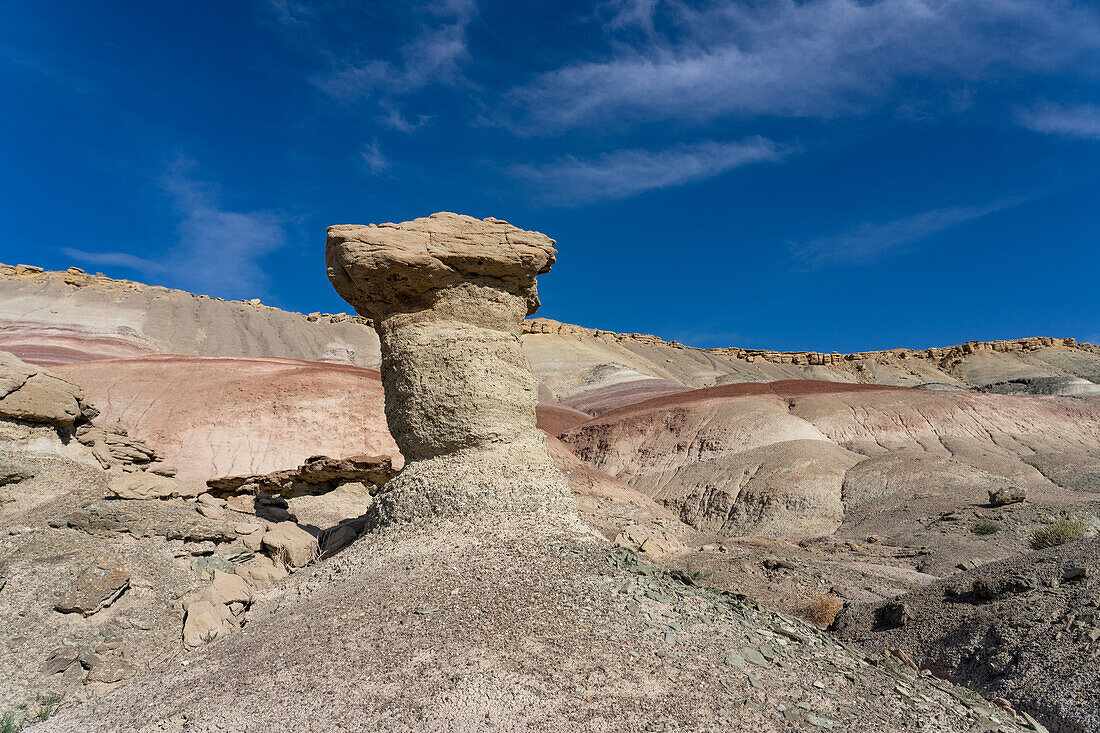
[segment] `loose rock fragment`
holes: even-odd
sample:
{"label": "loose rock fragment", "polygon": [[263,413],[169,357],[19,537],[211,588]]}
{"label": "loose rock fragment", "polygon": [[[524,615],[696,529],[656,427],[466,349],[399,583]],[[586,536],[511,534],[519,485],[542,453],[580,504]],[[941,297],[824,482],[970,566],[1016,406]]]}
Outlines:
{"label": "loose rock fragment", "polygon": [[122,595],[129,586],[130,574],[126,567],[114,556],[103,556],[93,565],[86,569],[76,578],[71,587],[62,594],[55,606],[57,610],[66,613],[80,613],[85,616],[89,616],[110,605]]}

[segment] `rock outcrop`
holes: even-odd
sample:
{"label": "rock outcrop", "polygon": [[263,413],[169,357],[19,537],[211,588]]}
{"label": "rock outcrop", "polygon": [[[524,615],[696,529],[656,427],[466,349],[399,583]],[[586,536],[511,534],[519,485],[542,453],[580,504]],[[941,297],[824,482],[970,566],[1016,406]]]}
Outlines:
{"label": "rock outcrop", "polygon": [[537,232],[524,231],[499,220],[442,213],[399,224],[330,226],[326,254],[329,278],[339,294],[372,321],[381,341],[381,369],[389,428],[408,465],[379,497],[376,520],[383,524],[441,514],[454,515],[504,509],[543,512],[555,505],[559,515],[566,515],[567,484],[547,454],[543,434],[536,428],[537,382],[531,374],[519,340],[523,318],[539,308],[535,277],[549,270],[555,258],[554,241]]}
{"label": "rock outcrop", "polygon": [[97,413],[84,402],[84,395],[79,387],[48,371],[26,363],[9,353],[0,351],[0,419],[47,425],[60,429],[69,429],[81,418],[89,419]]}
{"label": "rock outcrop", "polygon": [[386,456],[355,456],[338,459],[322,456],[312,456],[299,468],[277,471],[260,475],[231,476],[212,479],[206,483],[215,495],[227,495],[241,493],[257,495],[273,495],[287,498],[325,494],[336,490],[350,483],[362,484],[371,494],[375,493],[391,479],[395,472],[390,458]]}

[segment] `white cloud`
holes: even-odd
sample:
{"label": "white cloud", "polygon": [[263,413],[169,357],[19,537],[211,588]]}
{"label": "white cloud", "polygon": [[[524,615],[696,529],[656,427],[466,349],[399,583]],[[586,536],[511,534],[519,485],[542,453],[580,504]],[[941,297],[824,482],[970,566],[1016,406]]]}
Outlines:
{"label": "white cloud", "polygon": [[1100,106],[1090,105],[1064,106],[1051,103],[1042,103],[1031,109],[1021,111],[1017,117],[1023,126],[1038,132],[1074,138],[1100,140]]}
{"label": "white cloud", "polygon": [[373,175],[379,175],[385,172],[389,167],[389,161],[382,152],[378,142],[376,141],[364,146],[360,153],[364,163]]}
{"label": "white cloud", "polygon": [[[699,9],[680,3],[667,3],[665,34],[636,44],[618,42],[607,60],[570,64],[544,74],[508,93],[503,123],[519,132],[550,132],[615,122],[671,119],[701,121],[723,117],[782,116],[827,116],[865,111],[886,104],[902,80],[921,79],[964,84],[1022,72],[1035,74],[1089,68],[1083,61],[1100,59],[1100,15],[1070,0],[820,0],[749,3],[716,0]],[[631,17],[644,28],[654,17],[644,4],[622,3],[614,22],[624,26]]]}
{"label": "white cloud", "polygon": [[811,265],[845,262],[866,262],[893,251],[897,251],[937,233],[1021,203],[1024,199],[1011,199],[983,206],[969,207],[949,207],[923,212],[910,216],[883,223],[863,223],[843,233],[790,244],[791,251],[794,256]]}
{"label": "white cloud", "polygon": [[308,25],[314,16],[313,9],[305,3],[294,0],[268,0],[268,4],[279,22],[291,28],[296,30]]}
{"label": "white cloud", "polygon": [[213,185],[194,179],[190,174],[195,166],[192,161],[181,159],[160,180],[161,186],[172,199],[180,218],[177,243],[166,249],[162,258],[155,260],[120,251],[92,252],[71,248],[61,249],[65,255],[85,263],[125,268],[158,278],[164,283],[206,294],[229,298],[251,298],[266,294],[267,275],[260,264],[261,258],[286,244],[282,218],[270,212],[239,212],[228,210],[220,205]]}
{"label": "white cloud", "polygon": [[386,60],[343,61],[330,73],[316,77],[313,81],[321,89],[334,98],[351,101],[382,95],[402,96],[434,84],[457,84],[463,81],[460,69],[461,62],[468,58],[466,31],[477,12],[476,2],[472,0],[444,0],[430,6],[429,11],[439,23],[422,27],[420,33],[405,44],[401,51],[402,61],[398,65]]}
{"label": "white cloud", "polygon": [[706,141],[655,152],[644,150],[619,150],[586,160],[568,157],[543,165],[514,165],[509,170],[512,175],[531,184],[537,198],[554,205],[577,206],[603,200],[623,199],[646,191],[671,187],[706,179],[739,167],[758,162],[779,160],[787,153],[771,141],[760,137],[751,137],[739,142],[720,142]]}
{"label": "white cloud", "polygon": [[165,270],[165,266],[161,263],[123,252],[90,252],[68,247],[60,249],[64,255],[80,262],[100,266],[120,267],[147,274],[159,273]]}

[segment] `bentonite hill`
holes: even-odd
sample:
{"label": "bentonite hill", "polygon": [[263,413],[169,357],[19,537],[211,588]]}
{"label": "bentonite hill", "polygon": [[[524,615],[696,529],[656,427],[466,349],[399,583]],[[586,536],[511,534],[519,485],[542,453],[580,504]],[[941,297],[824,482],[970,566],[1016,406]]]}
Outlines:
{"label": "bentonite hill", "polygon": [[692,348],[648,336],[616,334],[538,319],[537,281],[556,261],[555,241],[497,220],[442,213],[403,223],[329,228],[328,277],[359,314],[300,314],[70,271],[52,273],[27,265],[0,267],[0,503],[0,707],[49,731],[455,730],[1090,731],[1100,726],[1097,527],[1100,519],[1100,348],[1062,336],[845,355]]}

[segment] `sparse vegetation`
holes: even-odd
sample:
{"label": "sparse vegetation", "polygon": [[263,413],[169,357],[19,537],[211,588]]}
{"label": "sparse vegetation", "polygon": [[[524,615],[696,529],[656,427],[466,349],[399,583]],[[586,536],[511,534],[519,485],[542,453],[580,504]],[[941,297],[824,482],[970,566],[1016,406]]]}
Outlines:
{"label": "sparse vegetation", "polygon": [[1060,519],[1033,531],[1030,545],[1034,549],[1040,549],[1057,546],[1084,537],[1087,528],[1083,522],[1067,519]]}
{"label": "sparse vegetation", "polygon": [[54,716],[61,710],[63,703],[63,695],[59,693],[40,694],[36,694],[36,701],[38,705],[38,711],[27,719],[31,722],[43,722]]}
{"label": "sparse vegetation", "polygon": [[978,520],[973,526],[971,530],[973,534],[982,535],[991,535],[997,533],[1002,529],[1000,525],[990,520]]}
{"label": "sparse vegetation", "polygon": [[831,625],[844,605],[843,599],[830,594],[820,593],[814,596],[807,606],[803,608],[800,616],[825,629]]}
{"label": "sparse vegetation", "polygon": [[0,733],[16,733],[22,729],[25,718],[21,718],[18,714],[9,711],[0,716]]}

